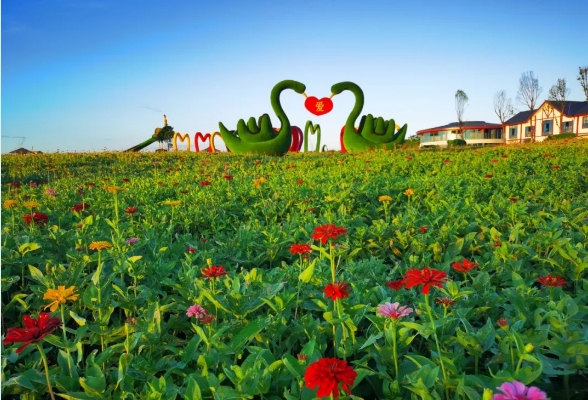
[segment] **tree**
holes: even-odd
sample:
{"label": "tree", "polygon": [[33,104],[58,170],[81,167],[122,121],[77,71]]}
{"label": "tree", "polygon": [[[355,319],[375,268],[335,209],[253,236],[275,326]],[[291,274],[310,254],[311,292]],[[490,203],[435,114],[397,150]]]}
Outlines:
{"label": "tree", "polygon": [[566,100],[569,95],[570,91],[567,87],[565,78],[563,79],[558,79],[558,82],[550,88],[549,93],[549,100],[553,101],[559,104],[560,108],[560,120],[559,124],[560,130],[560,134],[563,124],[563,116]]}
{"label": "tree", "polygon": [[506,142],[506,132],[504,131],[504,127],[505,121],[514,115],[514,110],[511,99],[507,97],[505,90],[501,90],[494,95],[494,110],[500,121],[502,126],[503,136],[503,141]]}
{"label": "tree", "polygon": [[463,124],[463,117],[465,109],[469,99],[466,93],[461,90],[457,90],[455,97],[455,106],[458,122],[458,132],[462,139],[464,139]]}
{"label": "tree", "polygon": [[543,90],[539,85],[538,80],[533,71],[529,71],[522,74],[519,80],[519,87],[517,95],[517,100],[522,104],[528,107],[530,111],[529,120],[532,137],[532,141],[535,142],[535,131],[532,120],[533,113],[538,99]]}
{"label": "tree", "polygon": [[578,74],[577,80],[579,81],[582,88],[586,97],[587,102],[588,100],[588,65],[584,67],[579,67],[579,76]]}
{"label": "tree", "polygon": [[174,128],[168,125],[165,125],[157,134],[157,139],[160,144],[160,149],[162,149],[163,143],[167,143],[168,148],[168,150],[173,139],[174,133]]}

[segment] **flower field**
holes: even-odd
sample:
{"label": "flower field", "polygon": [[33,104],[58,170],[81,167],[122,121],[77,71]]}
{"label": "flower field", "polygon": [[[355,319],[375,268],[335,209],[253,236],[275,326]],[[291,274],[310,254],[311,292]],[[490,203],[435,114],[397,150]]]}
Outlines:
{"label": "flower field", "polygon": [[337,153],[289,154],[282,158],[195,153],[141,154],[137,153],[15,156],[2,156],[2,398],[39,399],[311,399],[318,398],[381,399],[588,399],[588,141],[577,143],[435,151],[399,150],[352,155]]}

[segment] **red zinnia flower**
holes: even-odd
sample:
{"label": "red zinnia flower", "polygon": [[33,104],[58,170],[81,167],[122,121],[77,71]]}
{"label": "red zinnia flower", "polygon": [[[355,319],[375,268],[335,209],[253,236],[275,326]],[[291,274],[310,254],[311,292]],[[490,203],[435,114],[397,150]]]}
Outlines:
{"label": "red zinnia flower", "polygon": [[104,181],[108,181],[111,179],[107,178],[103,178]]}
{"label": "red zinnia flower", "polygon": [[309,365],[305,374],[305,381],[308,388],[313,389],[318,386],[317,395],[319,398],[328,397],[332,395],[335,400],[339,397],[339,383],[342,382],[342,388],[350,394],[357,375],[351,366],[347,365],[346,361],[333,358],[323,358]]}
{"label": "red zinnia flower", "polygon": [[95,183],[90,182],[90,183],[85,184],[89,187],[91,187],[95,186]]}
{"label": "red zinnia flower", "polygon": [[509,198],[509,199],[512,203],[516,203],[517,201],[517,199],[515,198]]}
{"label": "red zinnia flower", "polygon": [[315,228],[312,237],[312,239],[316,240],[320,240],[324,245],[329,238],[337,239],[340,235],[342,236],[347,234],[346,228],[342,227],[337,227],[333,224],[326,224]]}
{"label": "red zinnia flower", "polygon": [[453,264],[452,265],[453,268],[458,271],[463,273],[467,273],[473,269],[479,267],[476,263],[468,261],[469,260],[464,259],[462,263],[457,262]]}
{"label": "red zinnia flower", "polygon": [[414,158],[410,156],[406,158],[408,159],[406,160],[410,161]]}
{"label": "red zinnia flower", "polygon": [[180,193],[183,194],[187,194],[188,192],[188,190],[181,190]]}
{"label": "red zinnia flower", "polygon": [[137,207],[129,207],[123,211],[128,214],[132,214],[138,211]]}
{"label": "red zinnia flower", "polygon": [[501,241],[497,241],[495,242],[494,242],[493,246],[496,247],[500,247],[501,245]]}
{"label": "red zinnia flower", "polygon": [[389,282],[385,285],[387,286],[391,289],[389,290],[394,290],[394,289],[398,291],[402,288],[404,287],[404,281],[402,280],[394,280]]}
{"label": "red zinnia flower", "polygon": [[227,180],[232,180],[234,179],[232,175],[224,175],[223,178]]}
{"label": "red zinnia flower", "polygon": [[216,279],[224,275],[228,275],[224,267],[220,266],[211,266],[203,269],[201,271],[204,275],[203,274],[200,278],[212,279]]}
{"label": "red zinnia flower", "polygon": [[485,178],[491,178],[494,176],[492,174],[489,174],[485,175]]}
{"label": "red zinnia flower", "polygon": [[455,301],[454,301],[449,298],[440,298],[435,301],[435,304],[441,304],[445,307],[447,307],[452,306],[456,304]]}
{"label": "red zinnia flower", "polygon": [[186,252],[191,253],[195,253],[196,250],[192,248],[189,246],[185,248]]}
{"label": "red zinnia flower", "polygon": [[537,281],[545,286],[550,287],[563,287],[566,283],[566,281],[562,278],[560,276],[554,277],[551,274],[545,277],[539,277]]}
{"label": "red zinnia flower", "polygon": [[497,159],[493,159],[491,160],[493,163],[497,163],[499,161]]}
{"label": "red zinnia flower", "polygon": [[23,220],[25,220],[26,225],[30,225],[32,221],[37,225],[44,225],[49,222],[48,221],[48,216],[45,214],[38,212],[34,212],[31,214],[27,214],[22,217]]}
{"label": "red zinnia flower", "polygon": [[127,178],[123,178],[122,181],[124,182],[128,182],[131,181]]}
{"label": "red zinnia flower", "polygon": [[207,241],[207,240],[208,239],[204,238],[199,239],[204,243],[208,242]]}
{"label": "red zinnia flower", "polygon": [[428,226],[424,226],[420,228],[419,229],[422,234],[423,234],[427,233],[426,232],[429,228]]}
{"label": "red zinnia flower", "polygon": [[209,324],[213,322],[216,318],[216,316],[215,315],[207,314],[202,318],[201,317],[200,321],[206,323],[204,324]]}
{"label": "red zinnia flower", "polygon": [[300,185],[304,183],[304,181],[300,179],[299,179],[295,182]]}
{"label": "red zinnia flower", "polygon": [[3,341],[3,344],[18,343],[25,343],[15,351],[18,355],[31,343],[40,341],[47,335],[52,333],[56,328],[62,324],[59,318],[51,318],[49,313],[40,313],[38,320],[25,315],[23,318],[23,323],[26,328],[12,328],[8,329],[6,337]]}
{"label": "red zinnia flower", "polygon": [[444,272],[426,267],[421,270],[412,269],[406,272],[404,277],[405,287],[408,289],[418,285],[423,285],[422,293],[426,295],[429,294],[431,286],[442,287],[442,283],[446,281],[446,273]]}
{"label": "red zinnia flower", "polygon": [[309,245],[305,244],[295,244],[291,246],[289,250],[292,254],[300,254],[311,253],[311,248]]}
{"label": "red zinnia flower", "polygon": [[554,168],[552,169],[558,169],[562,168],[558,165],[556,165],[552,167]]}
{"label": "red zinnia flower", "polygon": [[211,185],[211,182],[207,181],[202,181],[200,184],[200,186],[207,186]]}
{"label": "red zinnia flower", "polygon": [[84,203],[80,203],[80,204],[75,205],[72,207],[72,211],[78,212],[89,209],[90,207],[89,205]]}
{"label": "red zinnia flower", "polygon": [[256,161],[255,164],[259,164],[262,162],[260,161]]}
{"label": "red zinnia flower", "polygon": [[311,207],[307,209],[309,212],[314,212],[315,210],[315,208]]}
{"label": "red zinnia flower", "polygon": [[15,188],[19,188],[21,187],[21,183],[19,182],[12,182],[14,183],[9,183],[8,186],[11,186]]}
{"label": "red zinnia flower", "polygon": [[327,285],[323,292],[327,298],[331,298],[334,302],[336,299],[342,299],[348,297],[349,293],[348,289],[349,285],[345,282],[335,281],[337,282],[327,284]]}

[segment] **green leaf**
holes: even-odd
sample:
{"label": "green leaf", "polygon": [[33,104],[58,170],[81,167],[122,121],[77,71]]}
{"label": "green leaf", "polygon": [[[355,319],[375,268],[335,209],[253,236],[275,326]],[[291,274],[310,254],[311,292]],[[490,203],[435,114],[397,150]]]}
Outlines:
{"label": "green leaf", "polygon": [[72,310],[70,310],[70,315],[76,322],[79,326],[84,326],[86,323],[86,319],[78,315]]}
{"label": "green leaf", "polygon": [[19,250],[18,250],[21,255],[22,256],[31,251],[33,251],[38,249],[41,247],[36,243],[25,243],[20,246],[19,245]]}
{"label": "green leaf", "polygon": [[299,380],[302,378],[303,374],[302,368],[296,358],[295,358],[290,354],[286,354],[283,358],[282,360],[287,369],[292,373],[297,380]]}
{"label": "green leaf", "polygon": [[254,338],[258,334],[266,327],[270,325],[272,319],[268,317],[258,318],[256,321],[250,323],[244,328],[240,331],[238,335],[233,338],[230,346],[232,353],[241,353],[245,344]]}
{"label": "green leaf", "polygon": [[46,286],[46,284],[45,279],[43,274],[40,270],[33,266],[32,265],[28,265],[29,271],[32,279],[44,286]]}
{"label": "green leaf", "polygon": [[191,376],[188,380],[188,383],[187,388],[184,395],[184,399],[187,400],[202,400],[202,396],[199,385],[198,384]]}
{"label": "green leaf", "polygon": [[315,268],[316,258],[299,276],[299,280],[305,283],[306,283],[310,282],[314,274]]}

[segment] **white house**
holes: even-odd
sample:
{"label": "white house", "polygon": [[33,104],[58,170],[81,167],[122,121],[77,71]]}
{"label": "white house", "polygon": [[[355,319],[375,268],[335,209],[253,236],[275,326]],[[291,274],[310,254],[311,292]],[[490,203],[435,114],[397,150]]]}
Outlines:
{"label": "white house", "polygon": [[534,131],[535,135],[535,141],[542,141],[551,136],[563,133],[571,133],[577,136],[588,136],[588,101],[567,101],[563,104],[563,116],[561,111],[562,107],[561,103],[547,100],[530,116],[530,111],[524,111],[519,113],[506,121],[504,125],[507,143],[519,143],[532,141]]}
{"label": "white house", "polygon": [[[469,144],[501,144],[504,142],[503,137],[503,130],[501,124],[489,123],[482,121],[468,121],[462,123],[463,139]],[[447,140],[461,139],[462,136],[458,133],[458,123],[454,122],[446,125],[417,131],[417,135],[421,136],[420,147],[429,146],[447,146]]]}

